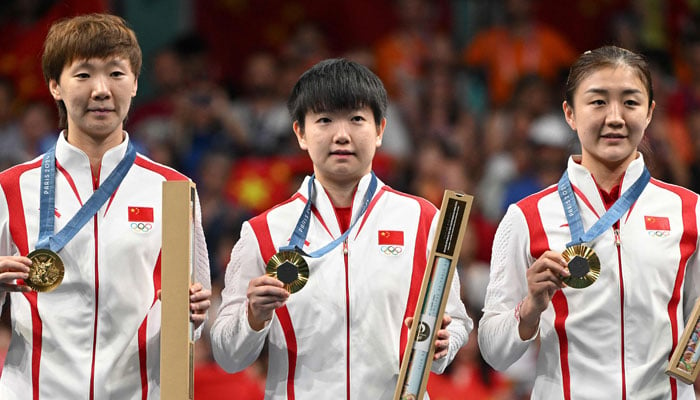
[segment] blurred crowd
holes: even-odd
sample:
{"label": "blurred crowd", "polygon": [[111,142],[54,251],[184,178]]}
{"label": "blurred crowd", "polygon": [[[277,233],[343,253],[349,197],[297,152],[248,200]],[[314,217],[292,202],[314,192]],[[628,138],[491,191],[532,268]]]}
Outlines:
{"label": "blurred crowd", "polygon": [[[575,133],[566,125],[561,108],[564,81],[570,64],[584,49],[565,32],[543,23],[533,10],[545,2],[535,0],[463,1],[394,0],[388,3],[396,23],[373,42],[344,48],[331,43],[321,24],[303,20],[278,48],[260,48],[239,59],[240,78],[235,81],[221,77],[216,52],[195,28],[155,51],[139,80],[149,80],[150,94],[136,98],[125,127],[143,155],[187,173],[196,182],[201,202],[215,294],[209,320],[213,321],[227,263],[242,222],[289,196],[312,165],[298,148],[286,107],[287,94],[302,71],[326,57],[345,57],[365,64],[381,77],[390,95],[387,129],[373,169],[391,187],[427,198],[439,206],[445,189],[462,191],[476,196],[459,264],[464,303],[475,322],[479,320],[488,278],[491,243],[497,225],[508,205],[559,180],[569,154],[577,151]],[[700,33],[698,1],[636,1],[622,4],[598,29],[605,39],[596,45],[615,44],[647,55],[654,72],[655,113],[642,147],[653,176],[700,192]],[[0,55],[0,170],[35,157],[53,145],[58,131],[54,104],[22,94],[27,87],[2,69],[8,67]],[[432,399],[528,399],[537,345],[505,373],[492,370],[480,357],[475,332],[444,375],[431,377],[428,387]],[[235,389],[237,399],[262,399],[266,366],[264,356],[249,370],[229,376],[213,363],[206,333],[197,343],[196,398],[215,399]],[[56,1],[13,2],[15,4],[36,3],[33,10],[1,8],[0,33],[12,36],[23,17],[37,21]],[[468,4],[482,16],[478,29],[458,35],[458,28],[444,23],[436,4],[447,5],[451,13]],[[0,329],[0,347],[7,344],[6,332]]]}

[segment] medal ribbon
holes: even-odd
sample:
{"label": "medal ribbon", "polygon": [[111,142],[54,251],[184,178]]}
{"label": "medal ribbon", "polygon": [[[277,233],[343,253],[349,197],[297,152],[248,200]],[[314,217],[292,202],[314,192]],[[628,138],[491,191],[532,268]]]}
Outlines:
{"label": "medal ribbon", "polygon": [[45,153],[42,163],[40,205],[40,227],[39,238],[36,244],[35,249],[49,249],[54,252],[60,251],[95,214],[115,191],[131,167],[136,157],[136,151],[130,141],[124,157],[106,179],[60,232],[54,234],[55,188],[56,165],[55,158],[55,146]]}
{"label": "medal ribbon", "polygon": [[577,205],[575,196],[570,182],[568,176],[568,172],[565,171],[558,184],[558,192],[563,205],[571,233],[572,241],[566,244],[567,247],[592,241],[619,220],[626,211],[631,207],[641,194],[651,177],[648,169],[644,167],[643,173],[632,185],[628,190],[623,193],[608,211],[585,233]]}
{"label": "medal ribbon", "polygon": [[307,236],[310,223],[311,215],[313,184],[315,178],[313,174],[308,183],[308,194],[307,201],[290,240],[289,245],[280,247],[278,251],[295,251],[305,256],[312,258],[317,258],[323,256],[345,240],[356,223],[365,213],[377,188],[377,179],[374,173],[371,171],[371,179],[358,213],[347,230],[339,237],[321,248],[309,254],[305,253],[302,249]]}

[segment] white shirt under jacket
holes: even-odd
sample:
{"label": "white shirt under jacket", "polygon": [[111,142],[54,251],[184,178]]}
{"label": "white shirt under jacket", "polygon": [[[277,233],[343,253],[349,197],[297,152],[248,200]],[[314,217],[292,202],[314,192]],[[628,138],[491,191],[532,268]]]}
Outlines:
{"label": "white shirt under jacket", "polygon": [[[0,380],[0,399],[26,400],[47,399],[158,399],[160,395],[160,302],[155,295],[160,286],[160,271],[162,182],[166,180],[184,180],[188,177],[137,154],[136,160],[114,194],[59,253],[65,267],[64,281],[52,292],[11,293],[12,339]],[[0,176],[0,255],[26,255],[33,250],[39,234],[39,194],[41,157],[4,171]],[[94,192],[88,155],[67,142],[61,133],[56,146],[57,163],[55,207],[55,233],[62,228]],[[209,266],[197,199],[195,246],[195,279],[210,288]],[[125,154],[128,140],[127,136],[123,143],[109,150],[103,157],[99,178],[101,185]],[[152,222],[135,223],[128,220],[131,207],[152,208]]]}
{"label": "white shirt under jacket", "polygon": [[[599,278],[591,286],[581,289],[567,287],[556,292],[548,308],[541,316],[539,331],[541,346],[538,356],[536,379],[532,395],[533,399],[683,399],[695,399],[693,388],[664,374],[672,352],[680,338],[694,302],[700,295],[700,263],[698,259],[698,195],[686,189],[665,183],[652,178],[637,201],[620,219],[619,242],[617,247],[613,228],[608,229],[591,243],[602,264]],[[530,343],[520,339],[515,311],[517,305],[527,294],[526,270],[545,250],[563,251],[571,236],[560,198],[555,185],[510,206],[499,226],[494,242],[490,278],[483,315],[478,334],[482,355],[495,368],[502,371],[521,357]],[[586,231],[607,211],[591,174],[571,157],[568,163],[568,172]],[[622,180],[620,193],[624,193],[642,173],[645,164],[640,154],[629,166]],[[668,221],[668,224],[645,224],[652,219]]]}
{"label": "white shirt under jacket", "polygon": [[[229,372],[241,371],[257,359],[267,339],[269,358],[265,399],[367,399],[380,400],[393,398],[407,336],[404,319],[413,315],[439,214],[435,207],[425,200],[398,192],[380,182],[364,218],[354,226],[347,240],[347,265],[342,243],[321,258],[309,259],[310,277],[305,287],[290,296],[285,306],[277,310],[272,320],[259,332],[253,331],[248,324],[246,291],[249,281],[264,274],[267,260],[282,246],[288,243],[306,201],[308,176],[298,192],[287,201],[245,223],[227,268],[221,308],[211,331],[213,352],[218,363]],[[314,211],[304,251],[311,252],[320,248],[341,235],[334,209],[323,187],[315,180]],[[445,311],[454,318],[448,328],[450,335],[449,356],[433,363],[433,371],[441,373],[465,343],[473,325],[460,299],[458,277],[454,274]],[[403,243],[390,250],[378,244],[378,233],[385,230],[403,232]],[[368,174],[360,182],[353,203],[353,217],[357,213],[370,181]]]}

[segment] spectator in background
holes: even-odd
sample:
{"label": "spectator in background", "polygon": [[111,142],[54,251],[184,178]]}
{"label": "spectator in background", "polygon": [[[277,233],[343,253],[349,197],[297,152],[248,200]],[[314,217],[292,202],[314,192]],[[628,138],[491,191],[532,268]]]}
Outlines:
{"label": "spectator in background", "polygon": [[477,197],[481,203],[485,217],[494,223],[498,222],[503,214],[503,206],[506,187],[508,183],[517,177],[521,165],[529,163],[530,129],[533,120],[556,110],[552,94],[552,87],[548,82],[538,75],[530,74],[523,77],[518,81],[514,95],[507,106],[494,109],[487,115],[483,124],[482,147],[481,145],[483,163],[482,172],[477,188]]}
{"label": "spectator in background", "polygon": [[533,0],[502,0],[504,4],[505,20],[503,24],[496,25],[477,33],[475,37],[463,50],[463,62],[475,74],[482,77],[487,83],[490,104],[494,107],[502,106],[508,102],[519,79],[528,74],[537,74],[552,84],[559,84],[569,66],[576,56],[576,52],[562,34],[536,21],[532,13]]}
{"label": "spectator in background", "polygon": [[402,111],[410,127],[414,121],[409,118],[420,116],[421,88],[426,61],[429,57],[432,50],[430,47],[435,28],[435,12],[433,3],[425,0],[394,0],[394,8],[399,19],[395,29],[379,39],[376,43],[374,48],[376,61],[376,73],[385,84],[389,95]]}
{"label": "spectator in background", "polygon": [[16,114],[15,90],[13,81],[9,78],[5,77],[0,77],[0,170],[3,170],[22,161],[26,161],[28,157],[23,150],[23,141],[19,121]]}
{"label": "spectator in background", "polygon": [[30,101],[24,108],[20,120],[20,126],[23,143],[23,152],[26,156],[25,160],[31,159],[45,152],[52,147],[55,142],[55,130],[56,122],[52,108],[47,104],[42,101]]}
{"label": "spectator in background", "polygon": [[144,153],[156,161],[174,167],[178,167],[175,153],[176,139],[173,134],[175,130],[174,116],[179,98],[184,95],[186,88],[181,56],[173,45],[164,47],[156,51],[151,66],[148,70],[153,89],[151,96],[134,105],[129,117],[126,122],[128,131],[132,134],[135,141],[141,146]]}
{"label": "spectator in background", "polygon": [[502,208],[504,214],[508,206],[549,186],[557,183],[561,175],[561,171],[565,168],[568,156],[575,150],[573,146],[574,140],[573,133],[563,117],[559,114],[548,114],[537,118],[530,124],[528,146],[522,147],[523,154],[519,158],[517,175],[506,184]]}
{"label": "spectator in background", "polygon": [[284,99],[279,91],[280,79],[280,71],[277,59],[274,54],[267,52],[258,52],[249,56],[245,62],[244,75],[241,81],[243,92],[232,101],[230,111],[239,125],[243,140],[239,144],[245,146],[245,151],[239,150],[238,154],[243,154],[255,156],[269,156],[297,152],[295,143],[291,141],[290,129],[291,123]]}

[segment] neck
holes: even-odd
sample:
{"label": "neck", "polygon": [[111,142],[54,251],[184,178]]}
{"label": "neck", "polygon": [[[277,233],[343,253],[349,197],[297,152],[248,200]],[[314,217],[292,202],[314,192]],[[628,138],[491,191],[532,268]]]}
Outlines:
{"label": "neck", "polygon": [[601,189],[608,192],[614,187],[619,184],[625,172],[631,161],[630,161],[612,166],[610,166],[598,163],[592,163],[592,165],[587,165],[582,161],[582,165],[587,168],[594,177],[596,182]]}
{"label": "neck", "polygon": [[329,197],[332,203],[335,207],[342,208],[351,207],[356,189],[359,181],[355,181],[346,183],[340,183],[336,182],[330,183],[319,180]]}

